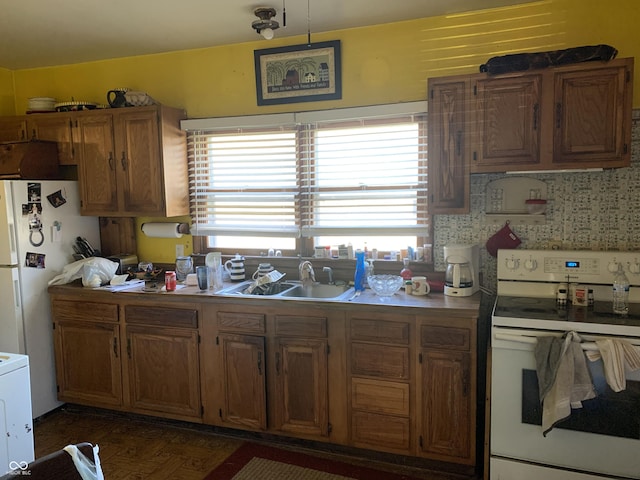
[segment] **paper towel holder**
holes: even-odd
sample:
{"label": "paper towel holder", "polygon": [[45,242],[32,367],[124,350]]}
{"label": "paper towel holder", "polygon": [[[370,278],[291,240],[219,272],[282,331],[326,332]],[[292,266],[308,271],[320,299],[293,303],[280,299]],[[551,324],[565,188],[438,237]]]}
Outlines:
{"label": "paper towel holder", "polygon": [[[185,223],[172,223],[152,222],[141,224],[141,230],[146,236],[155,237],[166,237],[171,238],[180,237],[184,234],[190,234],[189,224]],[[162,233],[166,231],[166,235]]]}

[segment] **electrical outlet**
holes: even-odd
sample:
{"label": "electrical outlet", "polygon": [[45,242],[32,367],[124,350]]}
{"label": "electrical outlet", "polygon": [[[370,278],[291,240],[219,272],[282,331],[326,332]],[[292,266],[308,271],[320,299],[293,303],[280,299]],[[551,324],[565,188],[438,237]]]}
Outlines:
{"label": "electrical outlet", "polygon": [[176,257],[176,258],[179,257],[184,256],[184,245],[182,244],[177,244],[175,249]]}

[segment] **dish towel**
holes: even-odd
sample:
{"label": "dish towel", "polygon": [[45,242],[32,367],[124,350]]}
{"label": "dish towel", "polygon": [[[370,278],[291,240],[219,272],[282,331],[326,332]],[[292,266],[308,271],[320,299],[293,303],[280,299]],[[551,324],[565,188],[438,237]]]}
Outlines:
{"label": "dish towel", "polygon": [[629,342],[625,340],[612,338],[596,340],[597,350],[587,352],[587,356],[591,362],[602,358],[604,370],[605,378],[610,388],[615,392],[619,392],[626,389],[626,380],[625,369],[631,372],[640,369],[640,351]]}
{"label": "dish towel", "polygon": [[572,408],[582,408],[582,401],[595,398],[596,394],[581,345],[581,338],[574,332],[567,332],[563,338],[551,337],[539,337],[534,351],[540,392],[540,400],[543,406],[542,419],[542,429],[544,437],[557,424],[570,416]]}

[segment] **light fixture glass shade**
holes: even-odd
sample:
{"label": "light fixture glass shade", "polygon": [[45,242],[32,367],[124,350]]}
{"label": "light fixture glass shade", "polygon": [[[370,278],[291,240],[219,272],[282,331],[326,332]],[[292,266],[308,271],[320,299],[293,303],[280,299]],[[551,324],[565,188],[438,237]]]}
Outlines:
{"label": "light fixture glass shade", "polygon": [[274,31],[270,28],[265,28],[260,31],[260,33],[265,39],[270,40],[274,37]]}

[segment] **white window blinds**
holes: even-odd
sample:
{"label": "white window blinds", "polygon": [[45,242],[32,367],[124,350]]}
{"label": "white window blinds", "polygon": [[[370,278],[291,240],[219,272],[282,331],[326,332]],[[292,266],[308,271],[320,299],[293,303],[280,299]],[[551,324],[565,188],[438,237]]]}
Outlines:
{"label": "white window blinds", "polygon": [[346,109],[334,111],[339,121],[327,120],[332,112],[295,114],[294,122],[274,128],[273,117],[265,127],[256,124],[260,117],[240,117],[228,121],[249,120],[251,127],[239,128],[231,124],[223,125],[224,119],[207,119],[188,121],[188,137],[192,231],[195,235],[260,236],[297,237],[378,235],[429,237],[429,220],[427,199],[426,114],[388,113],[382,116],[358,114],[357,121]]}
{"label": "white window blinds", "polygon": [[296,131],[283,129],[279,130],[222,132],[197,131],[190,134],[188,143],[190,179],[190,198],[193,234],[197,235],[268,236],[292,237],[300,234],[296,219],[296,198],[298,191],[296,169]]}
{"label": "white window blinds", "polygon": [[419,236],[428,237],[426,138],[426,122],[423,115],[392,119],[318,124],[306,127],[302,136],[301,191],[301,217],[302,235],[308,237],[323,235],[343,235],[348,231],[350,235]]}

